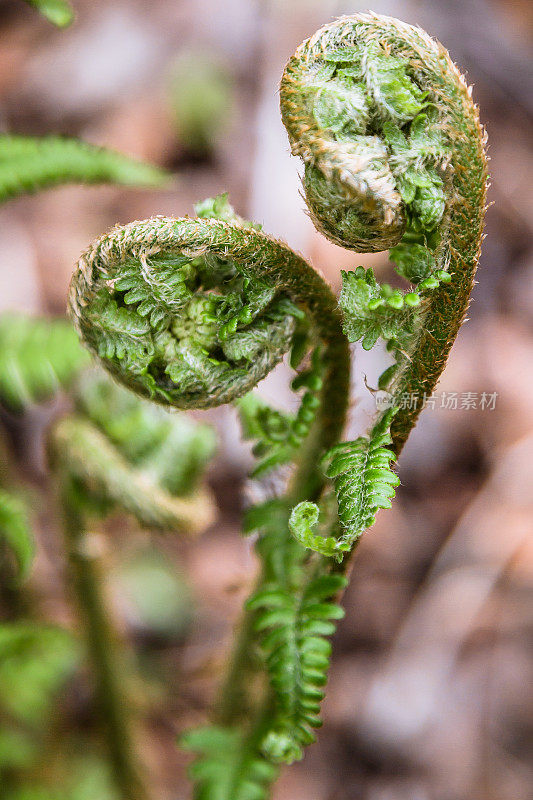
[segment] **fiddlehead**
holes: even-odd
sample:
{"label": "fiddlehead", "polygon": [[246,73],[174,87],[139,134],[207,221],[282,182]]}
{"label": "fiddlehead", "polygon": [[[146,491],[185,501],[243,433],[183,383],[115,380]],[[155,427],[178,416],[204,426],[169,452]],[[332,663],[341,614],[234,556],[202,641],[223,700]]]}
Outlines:
{"label": "fiddlehead", "polygon": [[[304,186],[313,221],[324,234],[340,245],[363,252],[390,248],[400,274],[423,290],[389,298],[373,293],[373,276],[361,277],[369,289],[359,286],[357,302],[350,298],[343,303],[346,316],[345,330],[353,341],[361,337],[368,347],[378,334],[388,339],[398,365],[381,382],[391,393],[394,407],[403,393],[430,396],[467,309],[480,249],[486,190],[485,138],[468,86],[443,47],[423,31],[391,18],[370,14],[358,14],[327,25],[300,46],[286,68],[281,85],[281,110],[294,153],[305,161]],[[420,411],[421,402],[417,409],[401,408],[392,424],[393,448],[398,455]],[[399,336],[394,310],[416,308]],[[349,275],[343,292],[350,293],[356,279]]]}
{"label": "fiddlehead", "polygon": [[334,444],[343,426],[349,367],[346,341],[340,329],[340,322],[334,296],[319,275],[300,256],[227,210],[215,212],[224,218],[208,218],[209,209],[202,208],[204,218],[188,219],[157,218],[116,228],[103,237],[81,258],[71,284],[69,300],[70,313],[83,340],[108,371],[136,392],[157,402],[181,408],[204,408],[230,402],[246,394],[277,364],[292,345],[298,321],[305,314],[310,320],[315,341],[323,345],[324,376],[321,400],[319,447]]}

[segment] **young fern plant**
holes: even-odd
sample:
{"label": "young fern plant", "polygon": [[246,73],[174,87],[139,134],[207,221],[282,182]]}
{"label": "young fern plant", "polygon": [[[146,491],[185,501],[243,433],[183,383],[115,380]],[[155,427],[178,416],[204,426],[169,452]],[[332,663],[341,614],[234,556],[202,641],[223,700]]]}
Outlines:
{"label": "young fern plant", "polygon": [[[350,554],[380,508],[389,507],[398,479],[391,467],[415,423],[421,406],[401,404],[403,394],[431,394],[468,306],[481,240],[486,186],[485,139],[468,86],[442,46],[420,30],[388,17],[359,13],[327,25],[302,44],[286,68],[281,85],[281,110],[294,153],[304,158],[306,199],[315,224],[331,241],[361,252],[390,249],[398,271],[411,285],[405,293],[378,284],[373,274],[360,268],[345,275],[339,306],[326,282],[299,255],[234,214],[224,196],[202,203],[195,219],[156,218],[116,228],[96,241],[80,260],[71,284],[69,307],[75,326],[89,349],[118,381],[155,403],[182,408],[202,408],[233,402],[238,407],[245,437],[255,441],[256,479],[290,464],[287,487],[247,511],[244,531],[255,534],[260,569],[223,687],[214,725],[184,736],[183,744],[199,755],[190,770],[198,800],[264,800],[280,766],[302,757],[304,746],[314,741],[331,648],[328,639],[342,613],[338,603]],[[390,393],[390,408],[378,414],[369,433],[351,442],[341,442],[349,398],[349,339],[370,348],[381,336],[396,360],[379,382]],[[248,392],[287,354],[298,373],[291,386],[301,400],[294,416],[271,408]]]}

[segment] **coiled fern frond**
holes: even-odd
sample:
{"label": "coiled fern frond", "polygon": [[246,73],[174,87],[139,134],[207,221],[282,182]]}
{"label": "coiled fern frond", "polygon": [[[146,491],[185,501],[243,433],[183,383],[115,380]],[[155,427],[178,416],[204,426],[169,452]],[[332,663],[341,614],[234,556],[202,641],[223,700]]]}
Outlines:
{"label": "coiled fern frond", "polygon": [[76,139],[54,136],[47,136],[39,138],[18,135],[0,134],[0,202],[62,184],[77,182],[89,184],[116,183],[130,186],[161,187],[169,177],[164,171],[111,150],[87,144]]}
{"label": "coiled fern frond", "polygon": [[328,395],[321,418],[321,440],[333,444],[342,428],[346,404],[345,388],[348,380],[348,353],[334,297],[327,285],[309,265],[286,246],[268,236],[224,209],[221,218],[178,219],[158,218],[115,228],[97,242],[80,260],[71,284],[69,307],[74,323],[84,342],[114,376],[145,397],[180,408],[204,408],[234,401],[252,389],[280,360],[291,347],[299,318],[303,311],[312,322],[314,339],[324,347],[324,393]]}
{"label": "coiled fern frond", "polygon": [[20,412],[30,403],[44,402],[52,398],[60,388],[68,388],[76,376],[89,362],[88,356],[81,346],[71,324],[64,320],[31,318],[22,314],[10,312],[0,315],[0,403],[11,411]]}
{"label": "coiled fern frond", "polygon": [[[417,302],[409,291],[405,297],[376,295],[369,282],[367,299],[350,275],[345,280],[343,303],[346,333],[354,340],[361,338],[369,347],[378,333],[388,339],[398,365],[383,382],[393,396],[393,406],[404,392],[430,396],[467,309],[480,249],[486,190],[485,136],[468,86],[445,49],[422,30],[389,17],[368,13],[344,17],[324,27],[300,46],[286,68],[281,85],[281,112],[294,152],[305,162],[304,189],[314,223],[326,236],[341,245],[362,252],[389,249],[400,274],[415,285],[430,278],[431,293],[423,294],[409,333],[397,339],[393,312],[384,320],[384,309]],[[421,402],[416,410],[401,408],[392,425],[394,451],[399,452],[420,411]]]}
{"label": "coiled fern frond", "polygon": [[207,462],[214,450],[214,434],[208,426],[196,424],[179,416],[173,416],[136,397],[104,376],[89,375],[80,385],[77,396],[78,412],[60,420],[53,429],[50,441],[50,454],[56,469],[63,470],[92,502],[93,510],[107,510],[110,504],[133,514],[142,526],[198,532],[209,526],[213,516],[213,503],[208,491],[199,489],[198,483]]}

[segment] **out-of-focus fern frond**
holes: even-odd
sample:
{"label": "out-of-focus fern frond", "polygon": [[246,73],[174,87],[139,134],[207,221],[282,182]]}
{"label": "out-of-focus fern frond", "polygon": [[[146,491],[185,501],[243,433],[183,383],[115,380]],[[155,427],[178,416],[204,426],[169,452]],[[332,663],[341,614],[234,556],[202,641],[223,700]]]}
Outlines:
{"label": "out-of-focus fern frond", "polygon": [[69,3],[65,0],[24,0],[30,5],[38,10],[45,18],[58,27],[62,28],[70,25],[74,18],[74,11]]}
{"label": "out-of-focus fern frond", "polygon": [[75,640],[66,630],[53,626],[29,623],[0,623],[0,708],[6,711],[12,717],[32,727],[42,726],[43,718],[50,708],[54,698],[61,685],[71,672],[78,658],[78,650]]}
{"label": "out-of-focus fern frond", "polygon": [[29,403],[48,401],[61,387],[68,387],[80,370],[89,363],[90,358],[81,346],[73,328],[67,321],[58,319],[52,320],[36,319],[15,313],[5,313],[0,316],[0,403],[12,411],[19,412]]}
{"label": "out-of-focus fern frond", "polygon": [[83,378],[76,393],[76,402],[79,409],[92,423],[96,425],[131,464],[141,471],[144,476],[176,496],[187,496],[196,490],[209,460],[213,456],[216,445],[216,437],[212,426],[198,423],[184,414],[170,412],[138,397],[113,381],[103,371],[98,373],[88,372]]}
{"label": "out-of-focus fern frond", "polygon": [[[56,770],[51,769],[46,781],[36,779],[35,772],[30,772],[30,777],[22,785],[7,789],[2,795],[2,800],[96,800],[119,800],[119,795],[113,785],[113,781],[109,766],[102,757],[95,754],[85,746],[75,758],[71,757]],[[11,766],[17,766],[11,762]]]}
{"label": "out-of-focus fern frond", "polygon": [[52,136],[39,138],[4,134],[0,136],[0,202],[28,193],[67,183],[115,183],[132,186],[160,186],[169,178],[162,170],[111,150],[90,145],[75,139]]}
{"label": "out-of-focus fern frond", "polygon": [[212,522],[213,505],[210,493],[198,484],[215,447],[214,431],[208,426],[198,424],[182,415],[170,413],[140,398],[114,382],[103,371],[85,374],[76,390],[75,398],[79,413],[64,418],[57,423],[50,438],[50,454],[53,465],[62,470],[78,483],[93,512],[108,512],[110,504],[132,513],[142,525],[163,529],[184,529],[190,532],[200,532]]}
{"label": "out-of-focus fern frond", "polygon": [[193,800],[267,800],[269,786],[276,777],[278,770],[258,753],[252,741],[248,741],[239,731],[228,728],[211,726],[187,733],[181,740],[182,747],[198,754],[198,758],[189,769],[190,776],[197,783]]}
{"label": "out-of-focus fern frond", "polygon": [[50,721],[50,713],[62,686],[71,674],[78,658],[78,647],[72,636],[65,630],[54,626],[21,622],[5,622],[0,624],[0,771],[1,797],[6,800],[71,800],[70,795],[61,791],[55,795],[48,792],[42,783],[15,788],[9,780],[4,784],[4,777],[34,769],[42,752],[42,740]]}
{"label": "out-of-focus fern frond", "polygon": [[21,577],[26,575],[30,567],[34,553],[34,541],[29,522],[27,510],[22,500],[10,492],[0,489],[0,540],[5,541],[16,557]]}

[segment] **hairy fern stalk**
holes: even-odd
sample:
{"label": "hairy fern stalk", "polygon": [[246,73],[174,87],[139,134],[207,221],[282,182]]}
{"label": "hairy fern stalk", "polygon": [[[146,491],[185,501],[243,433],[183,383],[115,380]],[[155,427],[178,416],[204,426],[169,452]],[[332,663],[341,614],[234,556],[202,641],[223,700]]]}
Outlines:
{"label": "hairy fern stalk", "polygon": [[[403,292],[378,283],[370,269],[344,273],[340,305],[323,279],[302,258],[235,214],[224,195],[197,206],[197,218],[156,218],[116,228],[96,241],[81,258],[72,281],[68,306],[79,335],[108,372],[134,392],[165,407],[202,408],[233,402],[238,408],[245,437],[252,441],[257,463],[252,475],[257,481],[284,465],[289,467],[287,488],[246,511],[245,532],[255,534],[260,570],[224,684],[214,724],[184,737],[183,744],[198,755],[190,771],[200,800],[263,800],[281,764],[300,759],[318,727],[335,621],[343,615],[338,603],[350,554],[380,508],[389,508],[399,479],[391,468],[421,410],[400,405],[402,394],[431,395],[467,308],[480,249],[486,188],[485,138],[468,86],[443,47],[419,29],[387,17],[359,13],[327,25],[300,46],[288,64],[281,81],[281,111],[294,154],[303,158],[305,195],[314,224],[332,241],[360,252],[389,249],[397,270],[410,286]],[[390,408],[378,415],[369,432],[350,442],[341,441],[349,397],[349,340],[370,349],[380,337],[386,341],[395,363],[380,377],[380,387],[390,393]],[[271,408],[252,393],[254,387],[287,353],[297,373],[291,386],[301,401],[293,415]]]}

